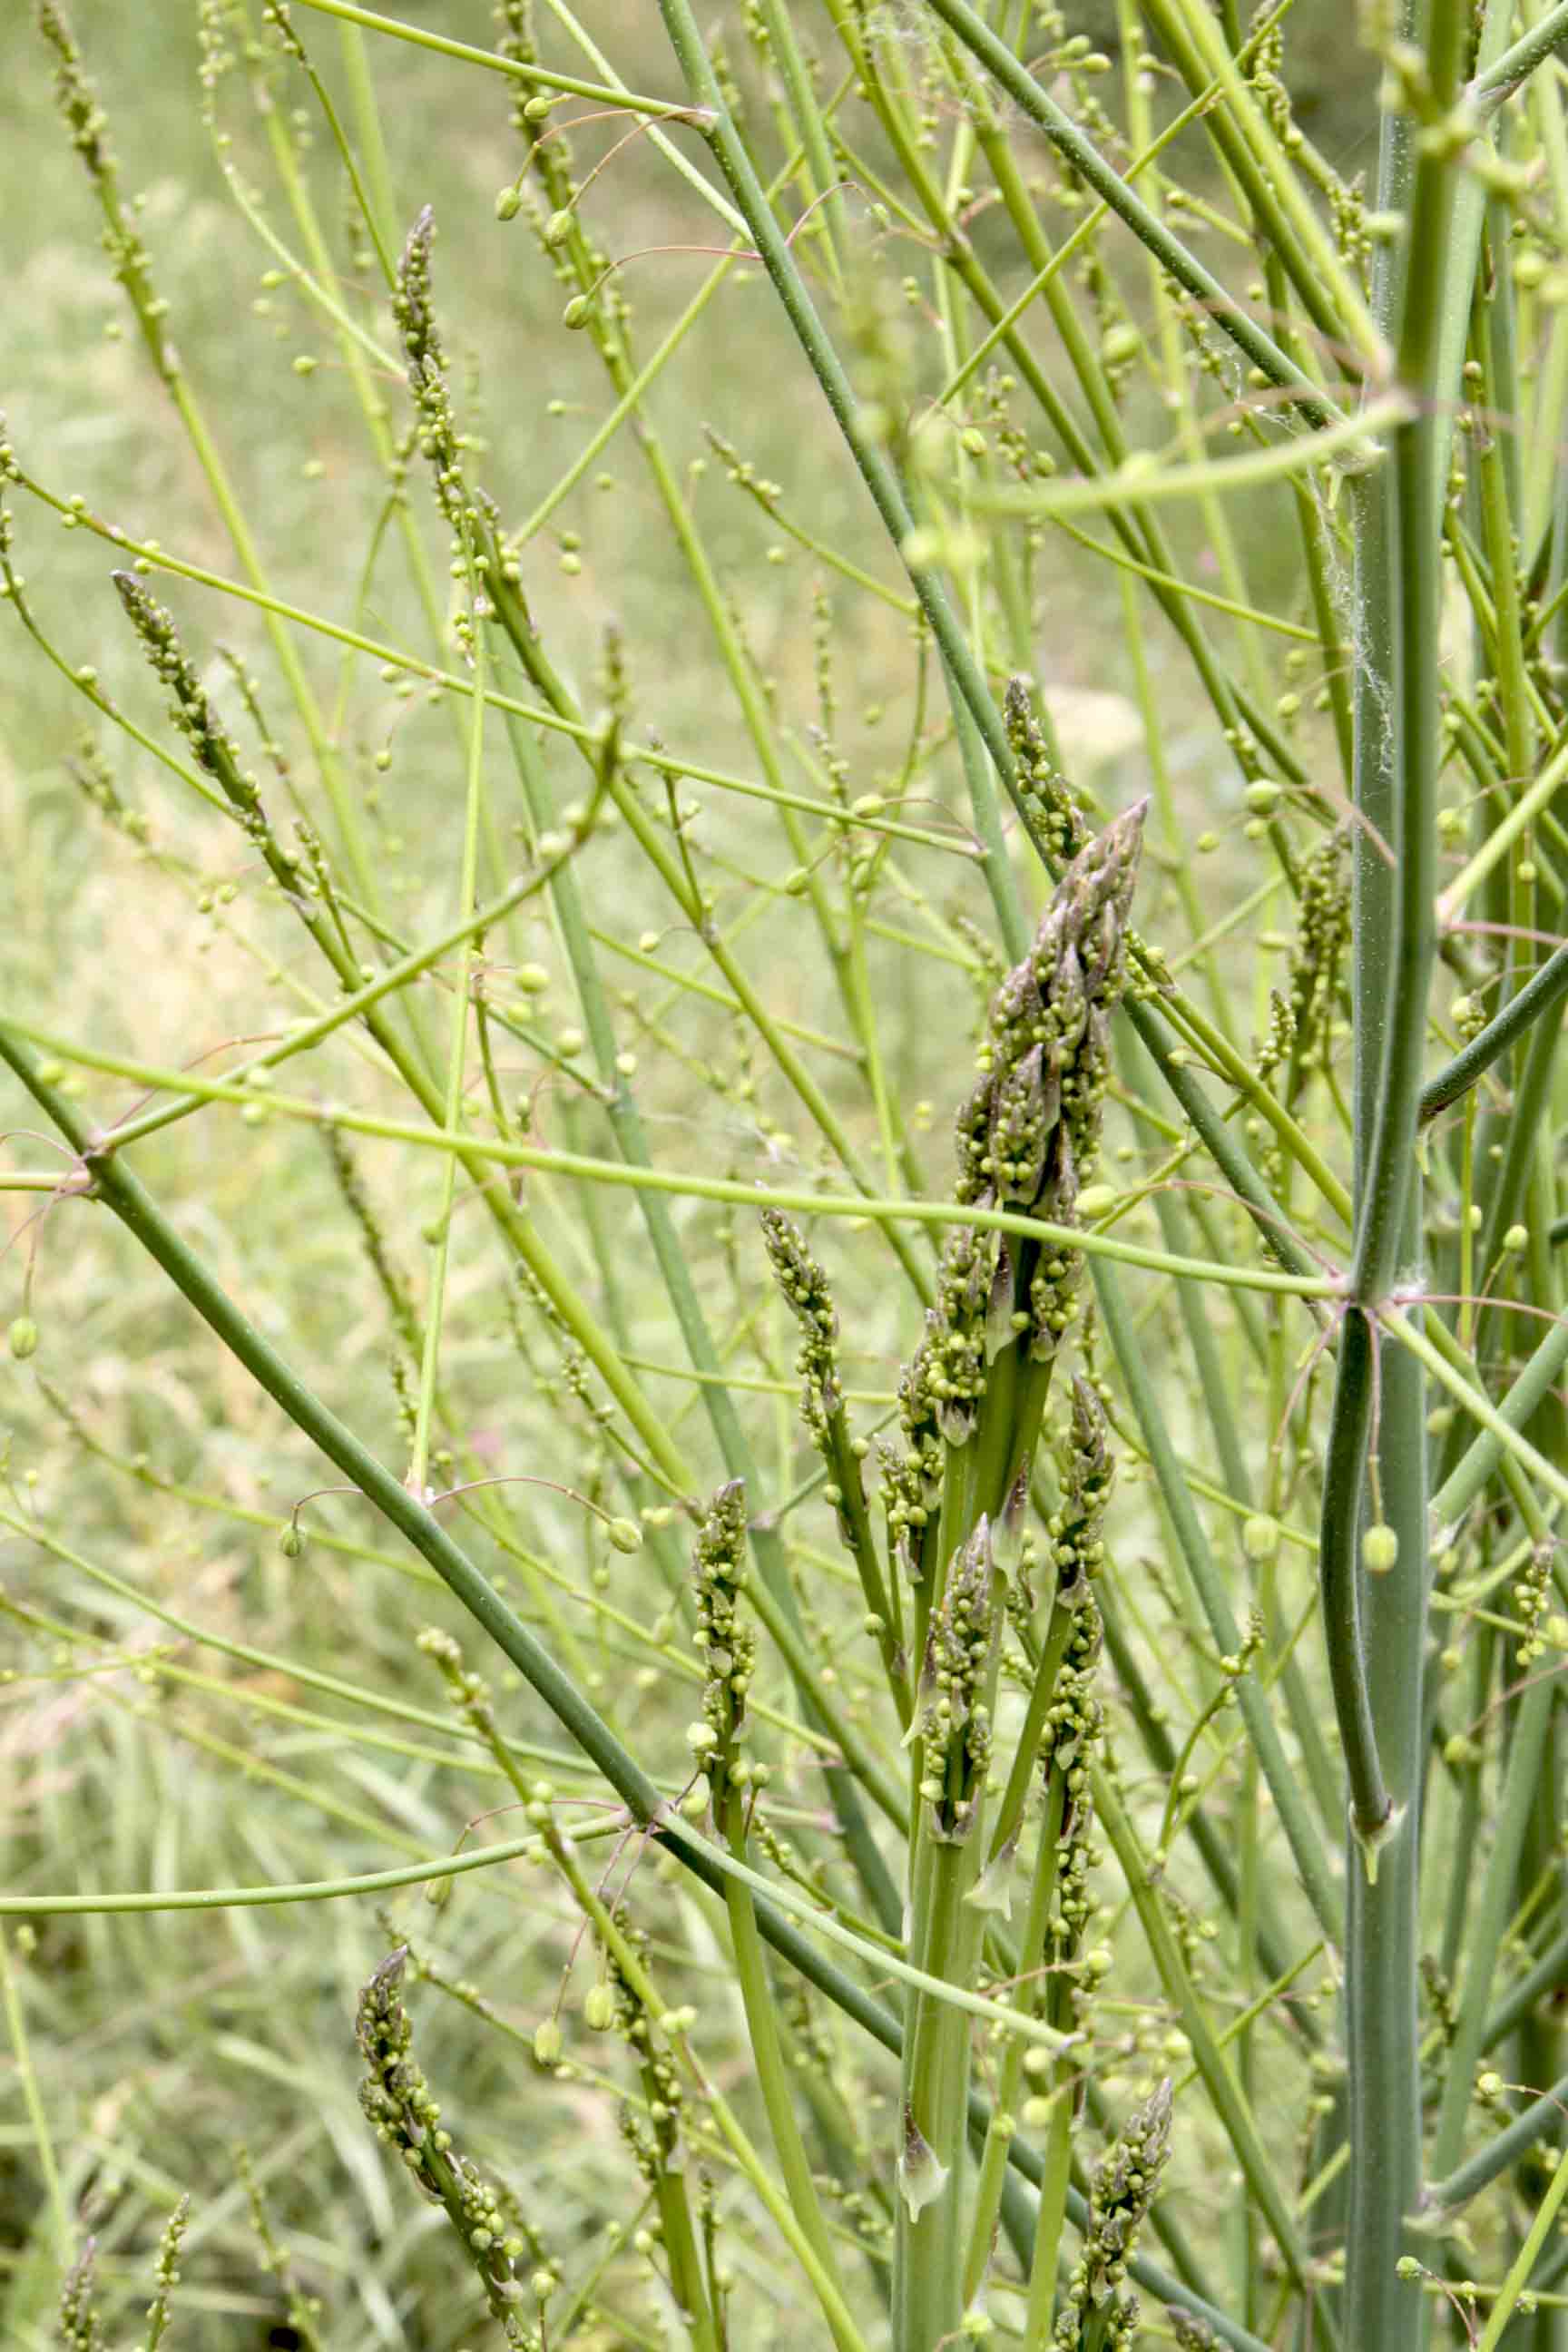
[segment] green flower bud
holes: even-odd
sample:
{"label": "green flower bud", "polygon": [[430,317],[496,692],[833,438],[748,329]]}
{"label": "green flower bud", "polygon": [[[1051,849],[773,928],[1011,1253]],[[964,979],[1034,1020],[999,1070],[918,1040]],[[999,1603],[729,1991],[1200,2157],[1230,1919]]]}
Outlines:
{"label": "green flower bud", "polygon": [[1381,1575],[1390,1572],[1396,1564],[1399,1549],[1398,1536],[1394,1528],[1385,1523],[1370,1525],[1363,1537],[1362,1546],[1363,1561],[1369,1572]]}
{"label": "green flower bud", "polygon": [[515,218],[521,207],[521,194],[516,186],[509,185],[499,192],[495,200],[495,215],[498,221],[504,223]]}
{"label": "green flower bud", "polygon": [[563,2044],[563,2037],[561,2026],[554,2017],[545,2018],[536,2028],[533,2038],[533,2054],[537,2063],[542,2066],[552,2065],[560,2056]]}
{"label": "green flower bud", "polygon": [[542,241],[547,250],[554,250],[565,242],[570,236],[573,225],[573,213],[568,209],[561,209],[552,213],[546,221],[542,233]]}
{"label": "green flower bud", "polygon": [[1269,1561],[1277,1556],[1280,1540],[1280,1531],[1278,1520],[1266,1515],[1255,1514],[1247,1517],[1242,1529],[1243,1548],[1248,1559],[1260,1564]]}
{"label": "green flower bud", "polygon": [[305,1540],[302,1532],[297,1525],[291,1523],[282,1532],[279,1538],[279,1548],[285,1557],[292,1559],[301,1555],[305,1548]]}
{"label": "green flower bud", "polygon": [[590,304],[587,296],[578,294],[568,302],[563,313],[563,325],[569,330],[579,330],[586,324],[590,314]]}
{"label": "green flower bud", "polygon": [[584,2020],[590,2030],[599,2033],[608,2031],[614,2023],[616,2006],[615,1997],[609,1983],[599,1981],[590,1988],[584,2001]]}
{"label": "green flower bud", "polygon": [[623,1554],[634,1554],[642,1548],[643,1533],[636,1522],[625,1517],[616,1517],[609,1521],[607,1527],[608,1537],[614,1548]]}
{"label": "green flower bud", "polygon": [[39,1339],[38,1326],[30,1316],[21,1316],[13,1320],[8,1329],[8,1345],[13,1358],[19,1361],[31,1357],[37,1350]]}

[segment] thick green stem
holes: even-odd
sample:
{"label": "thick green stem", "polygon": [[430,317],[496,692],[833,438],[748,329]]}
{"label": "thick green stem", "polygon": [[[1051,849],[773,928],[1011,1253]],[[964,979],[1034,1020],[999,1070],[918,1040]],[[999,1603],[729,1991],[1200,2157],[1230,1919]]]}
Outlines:
{"label": "thick green stem", "polygon": [[[1441,414],[1455,387],[1440,380],[1448,296],[1466,262],[1453,248],[1456,149],[1446,135],[1468,11],[1453,0],[1433,0],[1424,26],[1434,129],[1421,141],[1409,122],[1386,118],[1379,202],[1409,211],[1403,271],[1384,268],[1375,289],[1382,320],[1397,320],[1396,377],[1412,412],[1394,430],[1386,476],[1360,485],[1356,512],[1358,657],[1354,901],[1355,1244],[1326,1461],[1320,1562],[1336,1710],[1351,1773],[1352,1853],[1346,1955],[1350,2151],[1344,2327],[1349,2343],[1414,2352],[1426,2334],[1422,2304],[1396,2275],[1421,2172],[1417,1914],[1426,1583],[1426,1462],[1423,1378],[1405,1350],[1379,1349],[1375,1321],[1420,1235],[1415,1150],[1435,936],[1442,495],[1447,443]],[[1381,1535],[1376,1576],[1363,1573],[1361,1522],[1370,1442]]]}

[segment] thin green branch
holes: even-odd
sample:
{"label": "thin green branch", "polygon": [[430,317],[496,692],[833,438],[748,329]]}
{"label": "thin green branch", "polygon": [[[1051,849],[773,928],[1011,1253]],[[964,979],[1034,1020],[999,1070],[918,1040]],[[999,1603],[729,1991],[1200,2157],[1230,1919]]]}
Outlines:
{"label": "thin green branch", "polygon": [[[456,1151],[508,1167],[757,1207],[770,1205],[810,1214],[934,1225],[972,1225],[1054,1243],[1079,1252],[1181,1277],[1310,1300],[1336,1298],[1341,1287],[1334,1279],[1173,1255],[1098,1232],[973,1204],[822,1192],[802,1188],[769,1187],[634,1165],[354,1112],[343,1104],[314,1102],[267,1090],[266,1106],[279,1115],[425,1148]],[[69,1062],[212,1100],[254,1107],[256,1090],[87,1048],[30,1023],[13,1018],[8,1025],[13,1034]],[[112,1129],[87,1135],[79,1147],[85,1166],[96,1171],[117,1156],[119,1134]]]}
{"label": "thin green branch", "polygon": [[1419,1099],[1419,1118],[1425,1124],[1465,1094],[1534,1022],[1547,1016],[1568,992],[1568,943],[1559,947],[1485,1028],[1426,1084]]}
{"label": "thin green branch", "polygon": [[1482,115],[1489,115],[1501,106],[1545,60],[1568,43],[1568,0],[1562,0],[1470,83],[1467,95]]}

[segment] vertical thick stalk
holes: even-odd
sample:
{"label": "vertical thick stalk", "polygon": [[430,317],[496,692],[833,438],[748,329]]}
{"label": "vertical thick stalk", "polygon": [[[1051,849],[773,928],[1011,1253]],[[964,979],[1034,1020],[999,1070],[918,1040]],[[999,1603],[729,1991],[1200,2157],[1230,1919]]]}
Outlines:
{"label": "vertical thick stalk", "polygon": [[[1448,440],[1442,416],[1444,320],[1453,278],[1463,266],[1452,247],[1457,148],[1449,134],[1469,13],[1453,0],[1433,0],[1424,12],[1431,113],[1421,139],[1409,119],[1385,119],[1378,202],[1407,215],[1405,270],[1388,265],[1376,289],[1380,325],[1396,323],[1396,378],[1411,403],[1383,469],[1362,487],[1357,509],[1356,845],[1354,920],[1355,1245],[1330,1435],[1321,1556],[1326,1634],[1351,1789],[1351,1856],[1345,1986],[1351,2142],[1343,2330],[1346,2344],[1414,2352],[1426,2334],[1423,2305],[1395,2273],[1420,2181],[1420,2094],[1417,2036],[1418,1814],[1426,1589],[1426,1460],[1423,1380],[1405,1350],[1378,1349],[1373,1318],[1419,1245],[1420,1198],[1415,1144],[1435,938],[1436,801],[1440,752],[1437,651],[1440,598],[1442,491]],[[1397,1549],[1390,1568],[1386,1535],[1373,1575],[1363,1552],[1363,1485],[1370,1469],[1375,1517],[1392,1529]]]}

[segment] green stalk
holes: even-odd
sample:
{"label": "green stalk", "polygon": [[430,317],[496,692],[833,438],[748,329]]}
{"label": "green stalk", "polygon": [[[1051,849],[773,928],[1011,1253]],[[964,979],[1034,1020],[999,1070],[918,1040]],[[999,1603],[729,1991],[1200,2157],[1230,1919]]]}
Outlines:
{"label": "green stalk", "polygon": [[[1440,376],[1447,297],[1468,265],[1453,246],[1456,161],[1439,129],[1425,142],[1386,119],[1378,203],[1408,209],[1410,225],[1401,278],[1386,266],[1375,289],[1380,320],[1398,322],[1395,380],[1411,409],[1394,431],[1387,475],[1356,486],[1358,644],[1356,807],[1365,821],[1354,845],[1355,1244],[1328,1443],[1320,1555],[1326,1639],[1351,1790],[1352,1855],[1345,1995],[1351,2096],[1344,2327],[1350,2343],[1414,2352],[1425,2335],[1422,2309],[1396,2275],[1421,2173],[1417,1915],[1426,1591],[1426,1461],[1423,1380],[1405,1351],[1382,1350],[1378,1362],[1378,1498],[1397,1554],[1389,1572],[1363,1577],[1360,1510],[1373,1419],[1374,1321],[1420,1232],[1415,1155],[1435,931],[1441,559],[1439,527],[1447,437],[1440,417],[1454,388]],[[1425,53],[1436,115],[1453,104],[1468,12],[1454,0],[1432,0]],[[1393,847],[1392,873],[1373,843]]]}
{"label": "green stalk", "polygon": [[[834,2247],[825,2221],[795,2112],[780,2037],[773,1989],[768,1980],[752,1895],[739,1881],[726,1881],[725,1896],[735,1962],[735,1979],[745,2012],[747,2033],[759,2091],[783,2173],[784,2189],[796,2221],[812,2247],[824,2273],[843,2298]],[[741,1790],[731,1789],[725,1798],[723,1832],[736,1860],[745,1860],[744,1802]],[[844,2331],[830,2303],[824,2311],[838,2352],[848,2352],[859,2336]]]}
{"label": "green stalk", "polygon": [[[1504,1451],[1504,1439],[1494,1428],[1481,1430],[1432,1499],[1430,1507],[1434,1549],[1442,1549],[1458,1524],[1492,1475]],[[1568,1359],[1568,1324],[1552,1324],[1496,1409],[1498,1419],[1506,1429],[1522,1433],[1545,1398],[1552,1392]]]}
{"label": "green stalk", "polygon": [[1477,2352],[1495,2352],[1532,2271],[1553,2230],[1568,2188],[1568,2162],[1560,2162],[1517,2255],[1505,2278],[1477,2347]]}

